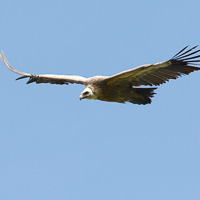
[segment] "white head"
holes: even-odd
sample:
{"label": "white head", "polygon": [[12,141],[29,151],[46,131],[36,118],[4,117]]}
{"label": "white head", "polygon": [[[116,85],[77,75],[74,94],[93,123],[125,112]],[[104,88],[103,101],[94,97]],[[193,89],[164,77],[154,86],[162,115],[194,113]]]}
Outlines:
{"label": "white head", "polygon": [[93,89],[87,88],[83,90],[83,91],[79,97],[80,100],[85,99],[97,99],[97,95],[91,90]]}

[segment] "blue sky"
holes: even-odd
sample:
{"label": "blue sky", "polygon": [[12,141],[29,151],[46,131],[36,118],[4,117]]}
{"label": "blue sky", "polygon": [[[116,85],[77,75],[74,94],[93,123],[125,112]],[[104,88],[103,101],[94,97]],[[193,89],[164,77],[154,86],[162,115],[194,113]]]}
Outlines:
{"label": "blue sky", "polygon": [[[148,199],[159,200],[178,200],[200,200],[200,128],[199,124],[200,116],[200,72],[193,73],[159,87],[151,105],[141,106],[128,103],[124,104],[84,100],[80,102],[78,98],[84,87],[80,85],[73,85],[65,86],[45,84],[38,85],[34,84],[26,85],[24,80],[14,81],[18,76],[7,69],[4,64],[0,62],[1,101],[0,111],[0,199],[7,200],[26,200],[45,199],[52,200],[56,199],[65,200],[123,200],[144,200]],[[88,77],[96,75],[111,75],[140,65],[167,60],[188,44],[192,46],[200,43],[199,10],[200,0],[186,1],[175,1],[145,0],[141,1],[121,0],[98,0],[22,1],[1,1],[0,49],[4,51],[10,63],[19,70],[30,73],[47,73],[80,75]]]}

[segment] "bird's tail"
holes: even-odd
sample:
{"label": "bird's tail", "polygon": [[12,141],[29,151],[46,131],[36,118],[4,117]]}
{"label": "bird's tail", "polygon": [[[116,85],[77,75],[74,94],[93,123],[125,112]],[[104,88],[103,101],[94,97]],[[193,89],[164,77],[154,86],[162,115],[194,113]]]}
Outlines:
{"label": "bird's tail", "polygon": [[155,94],[156,94],[154,90],[158,88],[131,88],[131,96],[129,97],[128,102],[130,102],[136,104],[141,104],[146,105],[144,104],[149,104],[151,103],[151,99],[154,95]]}

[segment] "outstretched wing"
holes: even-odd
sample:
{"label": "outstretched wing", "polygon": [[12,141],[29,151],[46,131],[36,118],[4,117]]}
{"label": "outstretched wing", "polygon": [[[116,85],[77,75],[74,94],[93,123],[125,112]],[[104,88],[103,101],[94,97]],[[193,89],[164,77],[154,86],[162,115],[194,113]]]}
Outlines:
{"label": "outstretched wing", "polygon": [[107,84],[121,84],[119,85],[128,84],[133,86],[148,85],[159,85],[165,83],[171,79],[175,79],[183,75],[186,75],[194,71],[200,70],[200,68],[192,65],[198,65],[200,62],[197,58],[200,58],[200,53],[199,55],[200,50],[193,50],[197,48],[197,46],[196,46],[190,49],[189,50],[187,45],[186,47],[179,52],[171,59],[170,60],[154,64],[148,65],[143,65],[136,68],[125,71],[107,78]]}
{"label": "outstretched wing", "polygon": [[53,75],[49,74],[41,75],[37,75],[20,72],[15,69],[11,66],[6,58],[4,52],[3,54],[3,50],[1,55],[0,53],[0,56],[2,60],[10,70],[20,75],[23,75],[15,80],[17,80],[25,78],[30,78],[27,84],[34,82],[38,83],[42,83],[59,84],[67,84],[71,83],[82,84],[86,84],[86,80],[88,79],[81,76],[77,76],[59,75]]}

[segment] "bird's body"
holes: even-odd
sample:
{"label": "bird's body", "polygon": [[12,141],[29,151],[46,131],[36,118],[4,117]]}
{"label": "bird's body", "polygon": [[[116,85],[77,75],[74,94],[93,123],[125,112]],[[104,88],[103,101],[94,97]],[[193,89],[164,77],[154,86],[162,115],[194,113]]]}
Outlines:
{"label": "bird's body", "polygon": [[21,75],[23,75],[16,80],[29,77],[28,84],[33,82],[40,83],[63,84],[67,84],[71,83],[82,84],[86,86],[86,88],[81,94],[79,98],[82,99],[96,99],[104,101],[113,102],[117,102],[121,103],[130,102],[136,104],[147,104],[151,103],[151,99],[155,93],[155,87],[151,87],[139,88],[138,86],[144,85],[145,86],[158,86],[161,84],[165,83],[171,79],[175,79],[183,75],[186,75],[194,71],[200,70],[200,68],[194,65],[199,64],[200,60],[197,60],[200,56],[199,54],[200,50],[193,51],[198,46],[196,46],[188,50],[187,51],[187,47],[184,48],[171,59],[167,61],[162,62],[148,65],[143,65],[117,74],[112,76],[95,76],[90,78],[86,78],[81,76],[55,75],[48,74],[42,75],[37,75],[20,72],[15,69],[10,65],[5,56],[3,52],[0,56],[3,61],[11,71]]}
{"label": "bird's body", "polygon": [[96,77],[89,78],[86,87],[92,89],[90,90],[95,91],[96,96],[91,99],[97,99],[102,101],[115,102],[123,103],[128,102],[142,104],[146,104],[149,100],[150,102],[149,96],[153,95],[152,91],[157,88],[134,88],[130,85],[110,84],[108,84],[107,79],[107,77],[101,76],[94,76]]}

